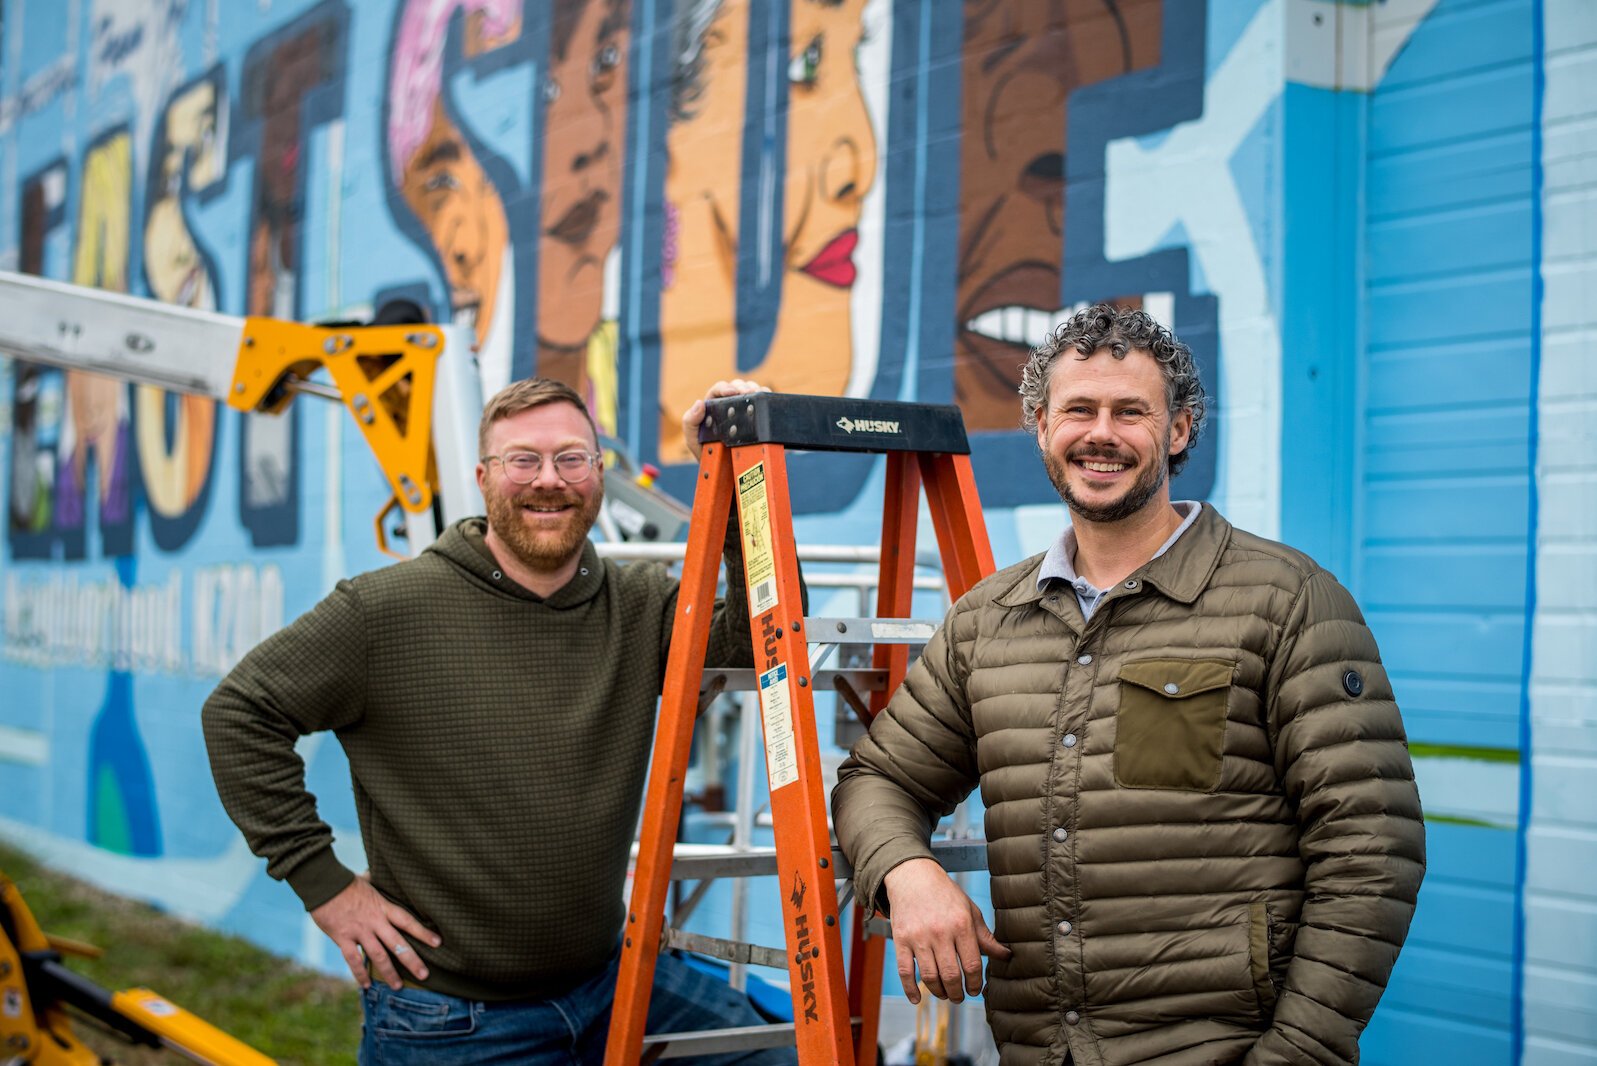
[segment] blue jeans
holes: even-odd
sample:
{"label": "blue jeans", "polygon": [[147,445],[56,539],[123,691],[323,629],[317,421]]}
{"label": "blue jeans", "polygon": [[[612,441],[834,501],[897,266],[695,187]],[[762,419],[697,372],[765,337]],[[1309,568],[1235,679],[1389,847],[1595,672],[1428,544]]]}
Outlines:
{"label": "blue jeans", "polygon": [[[602,1063],[619,967],[619,950],[604,971],[570,992],[549,999],[502,1002],[470,1001],[411,986],[395,991],[376,981],[362,994],[365,1020],[359,1054],[360,1066],[585,1066]],[[661,953],[655,974],[646,1029],[651,1034],[763,1024],[746,996],[670,954]],[[716,1066],[785,1066],[797,1062],[793,1048],[777,1048],[683,1060]]]}

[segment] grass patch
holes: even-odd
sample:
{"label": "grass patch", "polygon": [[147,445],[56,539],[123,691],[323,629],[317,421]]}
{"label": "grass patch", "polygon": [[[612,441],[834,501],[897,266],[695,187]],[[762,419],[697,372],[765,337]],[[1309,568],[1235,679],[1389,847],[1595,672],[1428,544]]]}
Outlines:
{"label": "grass patch", "polygon": [[[336,979],[271,954],[243,940],[178,920],[146,905],[108,894],[43,866],[15,849],[0,843],[0,868],[17,886],[45,932],[94,944],[106,950],[102,959],[66,959],[72,970],[112,990],[146,986],[288,1066],[353,1066],[362,1019],[358,989],[349,978]],[[98,1053],[128,1066],[167,1066],[186,1061],[180,1056],[131,1045],[75,1018],[78,1037]]]}

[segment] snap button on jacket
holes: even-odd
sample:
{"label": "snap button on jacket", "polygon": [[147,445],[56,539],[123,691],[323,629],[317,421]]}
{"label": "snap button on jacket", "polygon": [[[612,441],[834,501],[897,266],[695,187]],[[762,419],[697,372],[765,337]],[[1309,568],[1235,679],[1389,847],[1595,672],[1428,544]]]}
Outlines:
{"label": "snap button on jacket", "polygon": [[1080,1066],[1351,1063],[1407,932],[1425,865],[1422,814],[1401,720],[1374,640],[1350,594],[1306,555],[1237,529],[1209,506],[1172,548],[1114,589],[1086,622],[1071,596],[1052,598],[1036,587],[1041,555],[996,573],[962,598],[841,770],[833,803],[838,839],[854,865],[858,896],[886,906],[881,881],[896,864],[931,855],[926,840],[934,823],[978,785],[983,803],[996,937],[1014,951],[1010,961],[989,960],[986,1005],[1003,1066],[1061,1063],[1068,1051]]}

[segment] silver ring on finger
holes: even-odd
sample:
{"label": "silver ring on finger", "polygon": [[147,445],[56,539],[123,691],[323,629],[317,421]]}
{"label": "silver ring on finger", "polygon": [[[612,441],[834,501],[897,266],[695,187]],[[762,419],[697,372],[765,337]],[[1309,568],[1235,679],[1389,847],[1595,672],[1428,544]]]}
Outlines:
{"label": "silver ring on finger", "polygon": [[399,942],[394,945],[392,949],[392,953],[397,956],[403,955],[409,951],[408,945],[403,942]]}

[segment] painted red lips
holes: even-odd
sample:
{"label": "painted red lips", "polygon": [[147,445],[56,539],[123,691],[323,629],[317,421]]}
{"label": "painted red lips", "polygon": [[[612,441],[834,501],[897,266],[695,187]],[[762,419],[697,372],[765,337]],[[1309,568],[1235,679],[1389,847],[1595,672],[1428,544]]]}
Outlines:
{"label": "painted red lips", "polygon": [[851,258],[858,242],[857,229],[850,228],[837,235],[815,256],[799,269],[822,282],[841,288],[850,288],[857,278],[857,269]]}

